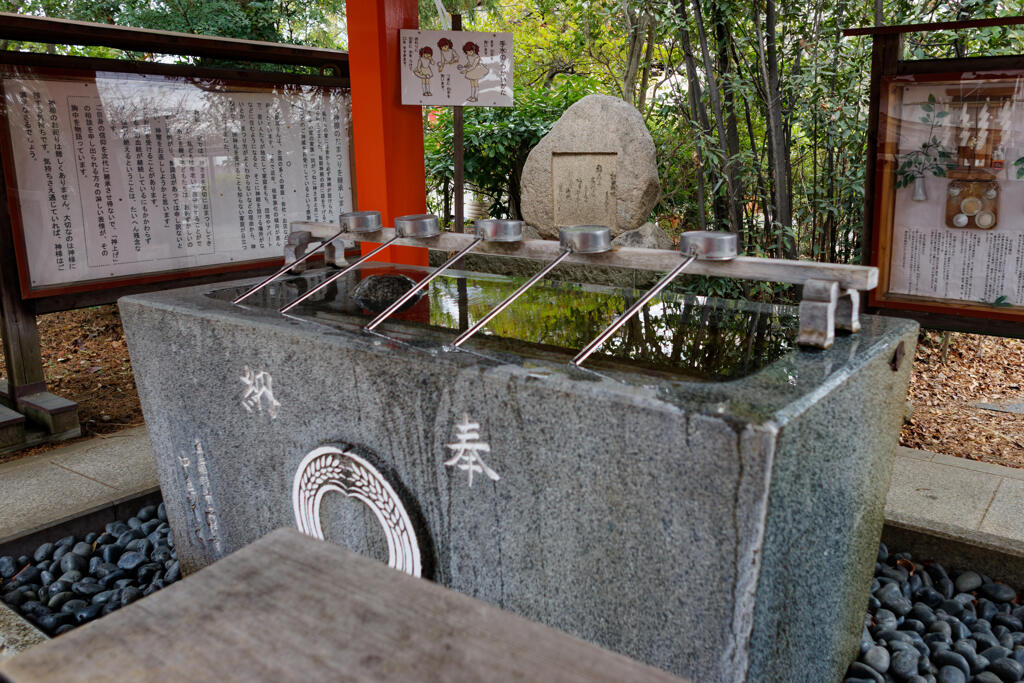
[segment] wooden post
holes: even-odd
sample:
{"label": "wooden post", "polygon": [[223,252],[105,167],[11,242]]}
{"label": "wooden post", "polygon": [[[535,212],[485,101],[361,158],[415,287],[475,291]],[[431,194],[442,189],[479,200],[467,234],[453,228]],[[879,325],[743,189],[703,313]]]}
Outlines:
{"label": "wooden post", "polygon": [[867,140],[867,155],[865,171],[865,196],[867,200],[865,208],[864,225],[862,234],[861,263],[867,265],[873,262],[873,252],[879,246],[873,243],[872,236],[877,209],[876,183],[879,125],[879,115],[882,81],[883,77],[896,74],[903,51],[903,34],[885,34],[873,36]]}
{"label": "wooden post", "polygon": [[21,294],[3,168],[0,164],[0,333],[6,365],[6,386],[0,384],[0,402],[13,409],[22,396],[45,391],[45,386],[39,339],[32,304],[22,299]]}
{"label": "wooden post", "polygon": [[[49,394],[46,389],[38,330],[36,326],[34,304],[22,298],[3,168],[0,163],[0,333],[3,339],[3,350],[6,363],[6,381],[0,380],[0,403],[5,410],[0,410],[0,443],[4,452],[48,440],[62,440],[79,436],[81,432],[78,418],[77,403]],[[11,412],[15,411],[45,430],[45,436],[28,438],[23,424],[15,424],[20,418]]]}
{"label": "wooden post", "polygon": [[[386,226],[391,226],[396,216],[426,212],[426,199],[422,115],[420,106],[401,105],[399,30],[418,28],[418,4],[416,0],[346,0],[349,47],[349,70],[352,94],[354,167],[357,181],[357,205],[360,210],[379,210]],[[394,247],[384,251],[378,260],[417,265],[428,264],[427,249],[414,247]]]}
{"label": "wooden post", "polygon": [[[454,190],[454,231],[460,233],[464,231],[464,133],[463,110],[462,106],[453,106],[453,118]],[[462,31],[462,14],[452,13],[452,31]]]}

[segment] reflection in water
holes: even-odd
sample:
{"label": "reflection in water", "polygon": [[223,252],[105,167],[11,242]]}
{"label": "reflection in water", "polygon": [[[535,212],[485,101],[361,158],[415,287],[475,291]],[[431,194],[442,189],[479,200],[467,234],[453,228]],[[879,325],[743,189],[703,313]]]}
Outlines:
{"label": "reflection in water", "polygon": [[[773,362],[793,347],[797,325],[796,317],[734,302],[668,295],[655,299],[594,355],[594,360],[631,361],[652,369],[671,370],[706,379],[731,379],[745,376]],[[587,344],[643,293],[631,290],[549,283],[533,288],[491,322],[484,334],[506,340],[527,342],[574,352]],[[443,276],[430,293],[430,321],[432,326],[459,329],[458,307],[461,302],[457,280],[467,280],[465,299],[468,326],[473,324],[521,284],[521,280],[478,280]]]}
{"label": "reflection in water", "polygon": [[[654,300],[593,356],[593,368],[620,371],[643,370],[704,380],[739,379],[771,364],[795,347],[798,320],[789,310],[740,302],[665,294]],[[484,332],[474,338],[472,345],[483,351],[507,352],[528,357],[542,356],[566,362],[643,293],[631,290],[543,281],[492,320]],[[469,273],[445,274],[432,282],[420,303],[387,323],[380,330],[426,326],[455,333],[475,323],[526,280]],[[324,291],[326,295],[296,308],[292,313],[325,321],[339,313],[366,316],[373,312],[360,303],[366,282],[364,273],[355,273],[352,279]],[[254,297],[251,304],[275,309],[307,287],[303,278],[295,278]],[[235,288],[214,293],[215,298],[230,299]],[[366,270],[378,275],[383,271],[379,263]],[[401,273],[423,276],[402,267]]]}
{"label": "reflection in water", "polygon": [[[380,313],[385,310],[409,291],[417,283],[409,277],[401,274],[375,274],[364,279],[353,291],[351,297],[353,301],[363,308],[374,313]],[[420,297],[413,297],[400,308],[399,312],[412,308],[416,304]]]}

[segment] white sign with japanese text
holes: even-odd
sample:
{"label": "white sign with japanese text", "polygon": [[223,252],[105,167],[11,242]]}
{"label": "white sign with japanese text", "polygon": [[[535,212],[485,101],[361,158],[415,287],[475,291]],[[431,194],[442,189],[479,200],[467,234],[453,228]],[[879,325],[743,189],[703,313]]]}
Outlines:
{"label": "white sign with japanese text", "polygon": [[513,48],[512,33],[400,30],[402,104],[415,105],[467,106],[513,106]]}
{"label": "white sign with japanese text", "polygon": [[934,300],[990,304],[994,310],[1024,308],[1024,135],[1024,102],[1017,79],[1004,81],[928,82],[899,85],[900,114],[889,118],[888,134],[894,143],[897,185],[893,207],[888,293]]}
{"label": "white sign with japanese text", "polygon": [[340,89],[290,85],[228,89],[224,83],[98,72],[94,78],[56,78],[30,73],[5,76],[3,87],[24,242],[33,289],[112,278],[282,257],[291,221],[334,221],[339,213],[352,210],[349,96]]}

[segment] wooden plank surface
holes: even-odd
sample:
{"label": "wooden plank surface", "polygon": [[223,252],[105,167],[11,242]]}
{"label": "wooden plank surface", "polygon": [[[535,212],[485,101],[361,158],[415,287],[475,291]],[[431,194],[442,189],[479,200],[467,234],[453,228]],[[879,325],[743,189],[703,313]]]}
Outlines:
{"label": "wooden plank surface", "polygon": [[0,664],[0,676],[13,682],[136,681],[587,681],[676,682],[680,679],[426,581],[410,577],[337,546],[307,537],[294,530],[280,530],[151,596]]}
{"label": "wooden plank surface", "polygon": [[[866,291],[878,286],[878,269],[874,267],[740,256],[731,261],[696,261],[683,272],[688,275],[702,275],[798,284],[803,285],[809,278],[838,281],[841,287]],[[572,254],[563,263],[585,264],[622,267],[666,273],[679,264],[681,257],[679,251],[615,247],[611,251],[601,254]],[[558,242],[553,240],[526,240],[519,243],[482,243],[474,249],[474,253],[492,254],[550,262],[562,252]],[[471,234],[446,232],[435,238],[425,239],[402,238],[395,242],[400,245],[420,246],[449,251],[461,250],[475,237]],[[337,224],[304,222],[303,229],[310,230],[317,237],[333,236],[338,230]],[[373,242],[385,242],[394,236],[393,229],[385,229],[370,236]],[[367,234],[350,233],[352,240],[367,241]]]}

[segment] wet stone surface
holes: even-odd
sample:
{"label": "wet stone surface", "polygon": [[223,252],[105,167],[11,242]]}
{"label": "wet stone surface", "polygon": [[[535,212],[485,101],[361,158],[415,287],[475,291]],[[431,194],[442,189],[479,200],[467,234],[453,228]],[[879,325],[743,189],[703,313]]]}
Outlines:
{"label": "wet stone surface", "polygon": [[[397,274],[377,274],[366,277],[352,292],[352,299],[362,307],[374,313],[382,312],[406,293],[415,285],[415,281],[405,275]],[[414,296],[410,301],[403,305],[398,312],[406,310],[415,305],[419,298]]]}
{"label": "wet stone surface", "polygon": [[179,579],[181,574],[163,504],[141,508],[130,520],[112,522],[103,529],[88,534],[83,538],[69,536],[40,545],[30,557],[0,557],[0,599],[47,635],[53,637],[127,605]]}
{"label": "wet stone surface", "polygon": [[890,553],[883,543],[879,549],[858,658],[847,670],[844,683],[904,681],[911,683],[1013,683],[1024,679],[1024,609],[1014,588],[976,571],[949,571],[937,562],[919,562],[908,553]]}

